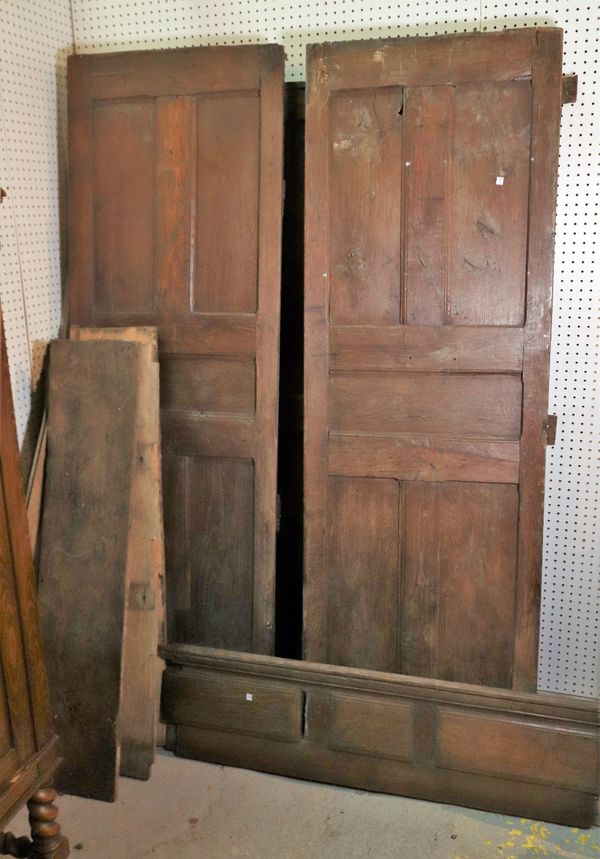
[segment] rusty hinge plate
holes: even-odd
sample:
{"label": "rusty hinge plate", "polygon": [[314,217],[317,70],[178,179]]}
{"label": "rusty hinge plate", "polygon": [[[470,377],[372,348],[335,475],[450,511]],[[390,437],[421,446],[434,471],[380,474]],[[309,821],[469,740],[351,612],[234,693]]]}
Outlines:
{"label": "rusty hinge plate", "polygon": [[575,103],[577,99],[578,79],[577,74],[572,73],[563,75],[562,80],[562,103],[565,104]]}
{"label": "rusty hinge plate", "polygon": [[545,429],[547,440],[547,446],[554,446],[556,440],[557,424],[557,415],[548,415],[545,424]]}

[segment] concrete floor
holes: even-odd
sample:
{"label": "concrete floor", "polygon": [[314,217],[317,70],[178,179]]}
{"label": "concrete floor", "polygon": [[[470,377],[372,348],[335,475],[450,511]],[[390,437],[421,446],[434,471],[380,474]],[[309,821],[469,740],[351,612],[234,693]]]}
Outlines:
{"label": "concrete floor", "polygon": [[[61,824],[70,840],[74,859],[232,859],[240,856],[249,859],[393,859],[518,859],[543,856],[600,858],[599,830],[580,830],[431,803],[321,785],[176,758],[162,751],[157,758],[150,782],[121,779],[117,804],[107,804],[66,796],[60,798]],[[22,812],[9,827],[19,835],[27,831],[26,815]]]}

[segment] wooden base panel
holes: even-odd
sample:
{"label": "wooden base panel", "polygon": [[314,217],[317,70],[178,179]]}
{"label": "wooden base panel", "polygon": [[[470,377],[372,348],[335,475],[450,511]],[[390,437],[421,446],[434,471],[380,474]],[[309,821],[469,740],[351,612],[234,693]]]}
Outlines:
{"label": "wooden base panel", "polygon": [[560,695],[526,693],[237,653],[183,645],[172,645],[161,649],[168,666],[163,679],[162,713],[173,750],[179,756],[345,786],[448,803],[582,827],[593,825],[598,788],[599,720],[597,701]]}

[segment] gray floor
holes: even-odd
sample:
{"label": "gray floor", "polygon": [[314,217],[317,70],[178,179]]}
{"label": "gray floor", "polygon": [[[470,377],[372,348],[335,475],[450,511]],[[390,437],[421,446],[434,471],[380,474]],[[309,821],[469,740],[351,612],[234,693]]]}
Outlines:
{"label": "gray floor", "polygon": [[[121,779],[117,804],[106,804],[65,796],[60,799],[60,821],[71,842],[73,859],[142,859],[149,856],[158,859],[232,859],[239,856],[254,859],[298,859],[306,857],[329,859],[508,859],[544,856],[600,858],[599,830],[579,830],[436,804],[327,786],[180,759],[161,752],[156,762],[150,783]],[[23,813],[10,825],[12,830],[23,835],[28,824]]]}

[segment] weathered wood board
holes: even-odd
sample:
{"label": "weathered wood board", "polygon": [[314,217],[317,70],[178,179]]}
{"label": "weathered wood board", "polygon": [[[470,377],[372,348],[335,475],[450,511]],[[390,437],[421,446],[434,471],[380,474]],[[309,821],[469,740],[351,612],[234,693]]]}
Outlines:
{"label": "weathered wood board", "polygon": [[121,775],[148,779],[155,752],[162,663],[158,656],[158,643],[164,639],[164,547],[161,486],[158,348],[156,330],[152,328],[112,328],[90,329],[73,326],[69,334],[73,340],[88,341],[120,340],[139,344],[138,401],[135,434],[135,467],[133,477],[127,570],[127,592],[124,647],[122,696],[120,709]]}
{"label": "weathered wood board", "polygon": [[519,689],[535,689],[537,672],[555,195],[562,85],[562,30],[549,28],[400,40],[325,44],[309,47],[306,123],[305,411],[305,534],[304,653],[307,660]]}
{"label": "weathered wood board", "polygon": [[58,785],[65,792],[108,801],[115,800],[120,756],[119,719],[121,700],[126,586],[135,463],[139,359],[140,346],[126,341],[82,342],[62,340],[50,344],[48,438],[45,496],[40,537],[39,600],[56,723],[63,742],[64,762]]}

